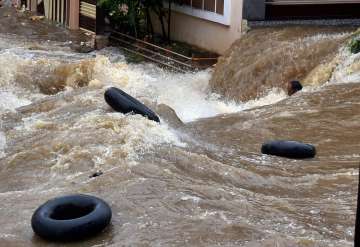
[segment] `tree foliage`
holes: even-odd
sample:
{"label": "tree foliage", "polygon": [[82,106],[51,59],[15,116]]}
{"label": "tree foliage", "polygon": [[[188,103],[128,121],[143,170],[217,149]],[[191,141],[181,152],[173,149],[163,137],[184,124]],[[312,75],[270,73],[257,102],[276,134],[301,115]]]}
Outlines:
{"label": "tree foliage", "polygon": [[356,54],[360,52],[360,37],[356,38],[354,38],[350,41],[349,46],[351,53]]}
{"label": "tree foliage", "polygon": [[106,11],[114,26],[122,31],[126,31],[136,37],[139,35],[139,31],[144,32],[148,34],[153,34],[153,24],[151,18],[151,13],[154,13],[157,17],[161,25],[162,34],[164,38],[170,42],[171,17],[172,7],[173,3],[181,4],[182,0],[168,0],[166,6],[165,5],[163,0],[99,0],[98,5]]}
{"label": "tree foliage", "polygon": [[127,27],[128,31],[131,31],[133,35],[138,36],[138,29],[142,15],[142,10],[140,5],[140,1],[134,0],[99,0],[98,5],[106,11],[108,16],[112,22],[117,28],[122,27]]}

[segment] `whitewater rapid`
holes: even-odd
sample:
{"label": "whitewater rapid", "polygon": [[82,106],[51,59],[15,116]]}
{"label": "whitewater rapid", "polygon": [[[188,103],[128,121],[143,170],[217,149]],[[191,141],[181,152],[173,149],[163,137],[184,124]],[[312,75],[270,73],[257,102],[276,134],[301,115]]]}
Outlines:
{"label": "whitewater rapid", "polygon": [[[275,57],[285,65],[285,74],[304,75],[302,68],[315,71],[307,76],[304,90],[290,97],[286,95],[281,81],[275,81],[273,87],[261,89],[255,98],[241,101],[240,91],[236,91],[236,81],[222,80],[224,89],[232,91],[233,100],[213,92],[211,81],[214,76],[213,70],[182,74],[164,70],[151,63],[131,64],[116,47],[81,55],[71,50],[69,41],[50,41],[38,38],[30,40],[23,36],[0,35],[0,216],[0,242],[5,246],[46,246],[50,244],[34,236],[30,224],[31,215],[38,206],[51,198],[63,195],[78,193],[95,195],[107,201],[113,210],[112,224],[106,231],[95,238],[69,246],[214,246],[348,247],[352,246],[358,169],[360,128],[358,100],[360,93],[358,55],[349,54],[345,46],[343,30],[332,30],[333,36],[318,34],[322,29],[309,32],[309,28],[289,28],[280,31],[265,29],[248,35],[252,39],[267,38],[277,44],[279,37],[289,44],[295,39],[304,49],[287,51],[279,42],[278,49],[267,49],[265,62]],[[158,113],[161,119],[160,125],[139,115],[115,113],[104,101],[104,91],[111,86],[118,87],[135,97]],[[316,158],[309,160],[291,160],[260,154],[261,144],[270,139],[298,140],[315,145],[318,151]],[[278,73],[284,67],[269,63],[263,68],[267,77],[282,78]],[[251,81],[243,86],[260,85],[258,66],[250,65]],[[334,57],[321,59],[321,54],[326,55],[329,43],[340,48]],[[315,51],[320,51],[320,55],[312,62],[314,69],[306,61]],[[260,52],[257,46],[245,47],[241,48],[254,54]],[[304,56],[304,51],[308,54],[296,63],[287,63],[291,58]],[[230,66],[242,72],[237,62]],[[103,175],[93,177],[96,172]]]}

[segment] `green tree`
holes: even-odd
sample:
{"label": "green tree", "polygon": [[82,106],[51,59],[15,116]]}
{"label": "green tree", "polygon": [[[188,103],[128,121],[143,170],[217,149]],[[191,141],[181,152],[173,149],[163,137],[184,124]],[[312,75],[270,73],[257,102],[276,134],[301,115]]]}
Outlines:
{"label": "green tree", "polygon": [[99,0],[98,5],[106,11],[111,19],[113,23],[117,24],[123,27],[127,26],[130,32],[136,37],[138,36],[139,23],[142,17],[142,11],[139,0]]}
{"label": "green tree", "polygon": [[133,34],[137,37],[139,32],[140,27],[140,23],[146,23],[147,27],[147,33],[153,34],[154,30],[153,25],[151,19],[151,12],[155,13],[161,25],[161,29],[163,38],[170,42],[171,40],[171,25],[172,7],[174,3],[181,4],[183,0],[168,0],[168,4],[165,8],[163,0],[99,0],[98,5],[108,12],[108,14],[112,20],[114,22],[123,27],[130,29]]}
{"label": "green tree", "polygon": [[356,54],[360,52],[360,37],[356,38],[354,38],[350,41],[349,45],[351,53]]}

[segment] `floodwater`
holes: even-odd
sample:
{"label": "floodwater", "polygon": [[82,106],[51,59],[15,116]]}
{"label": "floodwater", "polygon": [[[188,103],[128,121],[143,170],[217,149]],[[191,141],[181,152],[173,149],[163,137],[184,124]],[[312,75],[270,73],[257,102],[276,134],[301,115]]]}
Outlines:
{"label": "floodwater", "polygon": [[[354,29],[293,27],[252,31],[232,47],[214,71],[204,71],[193,74],[179,74],[166,71],[151,64],[128,64],[119,50],[112,48],[85,54],[77,53],[69,48],[72,35],[60,28],[47,40],[46,35],[48,27],[42,23],[31,25],[22,16],[20,24],[27,26],[25,35],[2,26],[0,40],[0,246],[62,246],[44,241],[33,234],[30,223],[31,216],[35,209],[50,198],[75,193],[83,193],[98,196],[109,203],[113,211],[113,217],[110,227],[92,239],[63,246],[211,246],[278,247],[353,247],[360,141],[360,54],[352,56],[345,46]],[[110,86],[119,87],[153,108],[161,116],[161,125],[137,115],[125,115],[113,112],[104,102],[103,93]],[[261,143],[270,139],[293,139],[314,144],[318,151],[317,157],[310,160],[292,160],[260,154]],[[242,50],[244,43],[253,45],[246,48],[249,67],[243,72],[244,63],[238,63],[238,74],[245,73],[252,81],[241,80],[243,76],[237,75],[226,81],[220,68],[226,60],[234,75],[236,61],[242,59],[235,54]],[[307,81],[304,90],[291,97],[287,97],[278,73]],[[273,43],[284,42],[290,36],[309,49],[271,49]],[[265,53],[259,50],[253,38],[258,41],[272,39]],[[250,54],[262,53],[261,61],[258,69]],[[244,83],[253,87],[247,92],[234,91],[245,87]],[[103,171],[103,176],[88,178],[97,171]],[[263,65],[272,58],[273,65]],[[294,62],[280,64],[297,57]],[[261,73],[268,74],[266,81]]]}

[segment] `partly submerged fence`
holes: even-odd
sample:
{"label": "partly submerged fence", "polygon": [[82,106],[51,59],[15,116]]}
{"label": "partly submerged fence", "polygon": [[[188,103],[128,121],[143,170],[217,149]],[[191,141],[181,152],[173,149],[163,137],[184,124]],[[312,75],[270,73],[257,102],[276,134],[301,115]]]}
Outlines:
{"label": "partly submerged fence", "polygon": [[201,69],[205,69],[210,67],[217,62],[217,57],[189,57],[153,44],[116,31],[112,31],[110,36],[110,40],[114,42],[121,48],[128,52],[142,57],[147,60],[149,60],[162,66],[174,71],[186,73],[187,72],[193,72]]}
{"label": "partly submerged fence", "polygon": [[72,0],[45,0],[43,1],[44,5],[44,13],[47,19],[63,24],[64,26],[68,26],[69,24],[70,10],[70,1]]}
{"label": "partly submerged fence", "polygon": [[39,13],[39,8],[42,9],[41,14],[44,14],[46,18],[50,20],[61,24],[67,27],[74,25],[91,32],[96,32],[96,17],[97,13],[96,6],[97,0],[81,0],[77,1],[73,0],[45,0],[41,1],[35,0],[27,0],[29,1],[28,5],[32,11],[38,11]]}
{"label": "partly submerged fence", "polygon": [[80,28],[87,30],[87,31],[96,32],[96,17],[97,13],[96,4],[96,0],[81,0],[80,3],[79,23]]}

